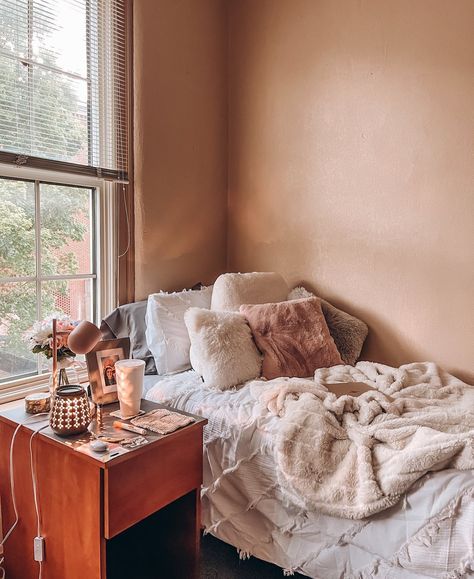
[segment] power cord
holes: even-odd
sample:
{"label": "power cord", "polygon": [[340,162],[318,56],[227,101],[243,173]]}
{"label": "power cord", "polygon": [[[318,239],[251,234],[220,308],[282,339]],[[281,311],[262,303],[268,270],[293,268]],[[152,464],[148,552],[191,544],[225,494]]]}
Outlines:
{"label": "power cord", "polygon": [[[17,435],[23,425],[39,422],[37,418],[50,415],[48,413],[39,413],[24,422],[18,424],[14,432],[10,445],[9,457],[10,483],[10,488],[14,513],[15,515],[15,520],[1,541],[0,546],[2,548],[18,524],[19,522],[19,516],[15,492],[14,461],[13,455],[14,445]],[[37,497],[37,489],[36,472],[34,468],[34,463],[32,453],[32,442],[35,435],[49,425],[47,424],[39,429],[34,431],[30,438],[30,462],[36,513],[37,517],[38,536],[40,536],[40,528],[39,507]],[[0,559],[0,579],[5,579],[6,573],[3,566],[4,562],[3,552]],[[42,563],[40,560],[39,575],[38,579],[42,578]]]}
{"label": "power cord", "polygon": [[[38,560],[39,565],[39,572],[38,579],[42,579],[42,567],[44,556],[44,543],[41,532],[41,521],[37,487],[36,466],[33,456],[33,450],[32,446],[34,437],[43,430],[49,426],[47,424],[33,432],[30,438],[29,448],[30,452],[30,463],[33,492],[37,522],[37,535],[35,539],[35,560]],[[36,550],[37,544],[39,544],[40,552],[40,560],[37,559],[36,554]]]}

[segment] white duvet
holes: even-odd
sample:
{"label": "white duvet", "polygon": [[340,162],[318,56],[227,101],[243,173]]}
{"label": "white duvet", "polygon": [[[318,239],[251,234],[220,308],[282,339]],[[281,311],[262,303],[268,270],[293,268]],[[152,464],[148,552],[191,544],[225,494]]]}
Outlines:
{"label": "white duvet", "polygon": [[[280,426],[279,419],[258,402],[248,383],[233,391],[222,392],[206,389],[198,375],[191,371],[162,379],[148,391],[146,397],[208,418],[209,423],[205,430],[203,508],[203,524],[208,532],[237,547],[242,558],[252,555],[279,565],[289,574],[295,571],[319,579],[352,578],[457,578],[474,576],[474,471],[445,470],[425,475],[410,488],[397,505],[360,521],[353,521],[302,509],[281,492],[276,469],[276,442]],[[261,386],[263,392],[273,387],[270,382]],[[387,373],[395,371],[387,366]]]}

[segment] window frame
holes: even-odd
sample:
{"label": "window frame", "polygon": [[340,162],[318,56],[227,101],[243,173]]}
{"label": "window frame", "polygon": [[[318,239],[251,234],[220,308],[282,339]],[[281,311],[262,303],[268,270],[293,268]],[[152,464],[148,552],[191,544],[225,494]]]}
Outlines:
{"label": "window frame", "polygon": [[[133,109],[131,80],[132,60],[133,0],[122,0],[125,24],[123,32],[125,36],[123,80],[126,87],[123,103],[117,95],[115,81],[93,83],[92,69],[101,78],[105,69],[114,66],[116,44],[112,43],[113,49],[104,41],[106,37],[98,31],[104,29],[104,23],[98,26],[98,0],[87,0],[86,5],[86,46],[87,69],[86,76],[42,63],[33,57],[32,47],[33,39],[33,4],[28,0],[27,9],[27,57],[16,54],[3,53],[4,57],[27,67],[28,87],[28,102],[30,112],[34,98],[33,84],[31,80],[34,67],[56,73],[68,78],[87,82],[87,163],[78,163],[68,160],[45,156],[38,156],[27,151],[12,151],[0,149],[0,165],[27,166],[35,169],[56,171],[118,182],[128,183],[131,178],[132,150],[131,113]],[[114,0],[105,5],[102,14],[107,29],[113,30],[115,17]],[[92,58],[92,29],[97,31],[95,55],[96,59]],[[102,112],[111,106],[116,112],[115,119]],[[115,168],[110,168],[106,162],[110,159],[115,159]],[[29,130],[34,132],[34,123],[30,121]],[[125,153],[125,167],[120,167]],[[117,127],[117,117],[120,121]]]}
{"label": "window frame", "polygon": [[[135,267],[134,263],[135,243],[133,113],[134,100],[133,89],[133,0],[124,0],[125,36],[125,76],[126,98],[122,112],[126,121],[126,144],[128,164],[126,171],[102,167],[90,166],[6,151],[0,151],[0,176],[10,178],[36,180],[65,185],[95,187],[97,192],[96,197],[96,210],[97,306],[97,322],[120,304],[133,302],[135,298]],[[13,379],[0,385],[0,404],[19,399],[30,393],[44,391],[48,389],[49,372],[45,374]],[[125,145],[116,141],[117,135],[114,130],[112,137],[115,155],[119,154],[119,148]],[[104,105],[104,87],[99,87],[99,98],[100,106]],[[88,382],[87,370],[80,374],[80,382]],[[99,54],[98,66],[103,66],[106,58]]]}
{"label": "window frame", "polygon": [[[117,289],[116,276],[118,255],[117,204],[113,183],[93,177],[35,169],[28,167],[16,167],[0,164],[0,178],[12,179],[43,183],[90,188],[95,189],[93,208],[94,217],[93,222],[93,254],[95,261],[95,273],[89,274],[79,274],[75,276],[43,276],[37,271],[35,276],[31,276],[31,280],[38,284],[43,277],[61,280],[79,278],[95,279],[94,288],[94,322],[97,323],[117,305]],[[47,388],[50,372],[34,374],[0,382],[0,403],[7,402],[23,397],[30,393],[43,391]],[[27,277],[11,278],[4,278],[0,277],[0,281],[25,281]],[[87,372],[85,368],[80,374],[81,381],[87,381]],[[36,235],[39,235],[39,226],[36,222]],[[37,245],[35,251],[35,257],[40,249]],[[38,208],[36,208],[36,219],[38,216]]]}

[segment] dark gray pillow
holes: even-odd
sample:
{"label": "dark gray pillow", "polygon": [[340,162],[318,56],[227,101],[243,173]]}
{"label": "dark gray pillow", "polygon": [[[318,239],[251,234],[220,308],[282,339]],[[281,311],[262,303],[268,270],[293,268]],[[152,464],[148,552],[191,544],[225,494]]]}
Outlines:
{"label": "dark gray pillow", "polygon": [[145,360],[145,374],[157,374],[154,358],[148,348],[145,336],[145,317],[147,305],[147,300],[124,305],[117,308],[102,320],[100,329],[101,329],[103,339],[112,339],[130,337],[131,357],[137,359]]}
{"label": "dark gray pillow", "polygon": [[[325,300],[321,299],[321,305],[323,313],[331,335],[336,345],[341,357],[345,364],[351,365],[355,365],[360,355],[365,340],[368,334],[368,326],[361,320],[337,308]],[[305,298],[315,295],[301,286],[300,286],[293,289],[288,296],[289,300]]]}
{"label": "dark gray pillow", "polygon": [[346,364],[355,365],[360,355],[365,340],[368,334],[368,326],[361,320],[337,308],[325,300],[321,300],[321,307],[329,329],[338,349],[342,359]]}

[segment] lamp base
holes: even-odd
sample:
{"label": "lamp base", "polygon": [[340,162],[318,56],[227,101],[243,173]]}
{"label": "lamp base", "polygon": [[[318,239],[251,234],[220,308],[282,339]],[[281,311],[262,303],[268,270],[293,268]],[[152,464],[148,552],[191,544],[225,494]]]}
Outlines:
{"label": "lamp base", "polygon": [[88,398],[85,389],[79,385],[67,385],[58,387],[54,395],[50,417],[50,427],[56,435],[65,437],[80,434],[86,432],[91,421],[91,416]]}

